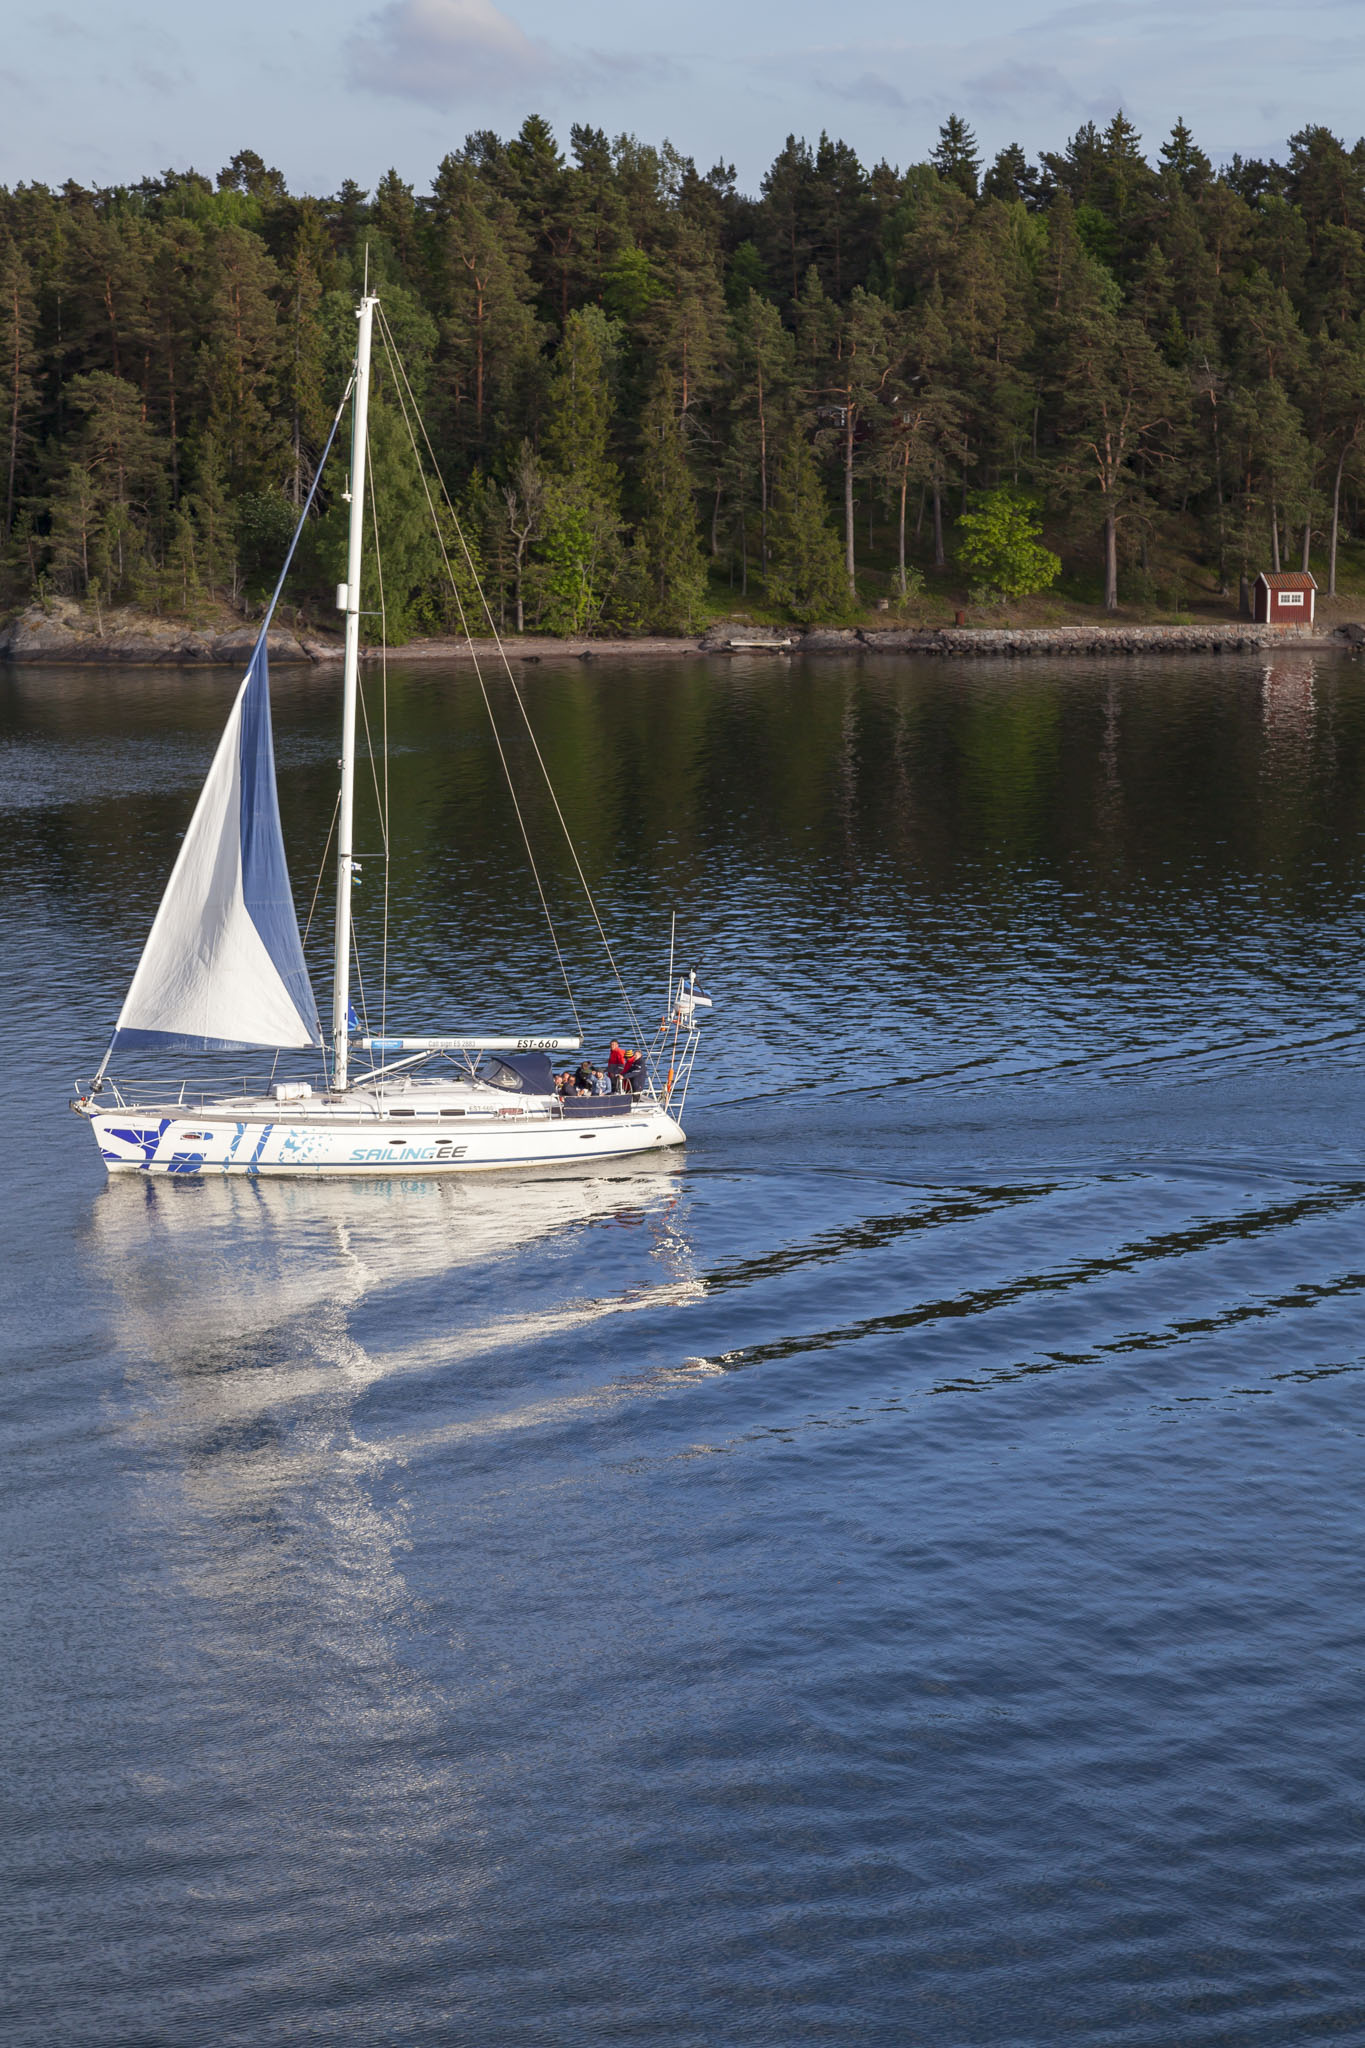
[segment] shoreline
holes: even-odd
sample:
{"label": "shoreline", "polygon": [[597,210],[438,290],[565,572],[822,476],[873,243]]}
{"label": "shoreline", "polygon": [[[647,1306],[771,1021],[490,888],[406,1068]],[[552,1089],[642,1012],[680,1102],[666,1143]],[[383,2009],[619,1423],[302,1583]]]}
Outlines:
{"label": "shoreline", "polygon": [[[1272,626],[1236,621],[1173,625],[1089,624],[1026,628],[979,626],[784,629],[719,622],[702,634],[611,639],[508,635],[501,644],[507,659],[528,666],[547,661],[599,661],[766,654],[780,659],[806,654],[910,654],[950,658],[1072,656],[1133,657],[1157,653],[1243,653],[1290,647],[1305,651],[1348,651],[1365,645],[1365,624]],[[101,629],[69,600],[48,610],[34,605],[0,629],[0,663],[244,667],[257,638],[250,626],[237,623],[225,630],[202,629],[126,611],[109,615]],[[310,632],[277,627],[267,635],[267,654],[274,664],[330,665],[342,661],[342,643]],[[389,659],[407,663],[499,661],[499,644],[489,638],[471,642],[443,638],[413,641],[388,650]],[[372,664],[380,651],[365,647],[361,659]]]}
{"label": "shoreline", "polygon": [[[510,637],[501,643],[509,661],[613,660],[625,657],[766,655],[780,659],[809,654],[911,654],[953,659],[977,657],[1026,658],[1042,655],[1115,656],[1133,657],[1151,653],[1259,652],[1290,645],[1302,651],[1345,651],[1365,645],[1365,625],[1344,624],[1335,627],[1263,626],[1242,622],[1193,626],[1066,626],[1042,628],[970,627],[877,629],[868,628],[756,629],[716,626],[700,637],[655,637],[614,641]],[[434,641],[414,642],[389,652],[390,660],[442,661],[498,660],[497,642]],[[362,660],[377,658],[372,650],[362,650]]]}

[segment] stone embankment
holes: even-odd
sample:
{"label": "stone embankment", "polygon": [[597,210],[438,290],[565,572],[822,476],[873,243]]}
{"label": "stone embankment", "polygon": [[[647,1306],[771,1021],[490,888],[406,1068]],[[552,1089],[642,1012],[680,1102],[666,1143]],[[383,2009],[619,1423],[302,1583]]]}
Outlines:
{"label": "stone embankment", "polygon": [[1320,649],[1365,645],[1365,625],[1342,625],[1335,628],[1238,624],[1166,625],[1078,625],[1022,629],[983,627],[859,629],[816,628],[805,632],[716,626],[698,643],[702,652],[746,653],[753,652],[800,653],[849,652],[910,653],[951,657],[1067,655],[1141,656],[1156,653],[1248,652],[1293,645]]}
{"label": "stone embankment", "polygon": [[[1252,652],[1294,646],[1307,650],[1365,646],[1365,626],[1261,626],[1245,622],[1142,626],[1101,623],[1017,629],[1007,627],[797,628],[749,627],[732,621],[715,624],[702,636],[601,640],[509,636],[502,649],[514,661],[603,660],[701,654],[912,654],[944,657],[1117,656]],[[69,599],[50,599],[46,606],[33,605],[0,630],[0,660],[40,663],[172,663],[244,666],[255,644],[257,630],[242,622],[200,629],[125,608],[98,617]],[[268,634],[268,653],[274,662],[339,662],[341,640],[277,627]],[[404,663],[498,659],[496,643],[433,640],[413,642],[393,651]]]}

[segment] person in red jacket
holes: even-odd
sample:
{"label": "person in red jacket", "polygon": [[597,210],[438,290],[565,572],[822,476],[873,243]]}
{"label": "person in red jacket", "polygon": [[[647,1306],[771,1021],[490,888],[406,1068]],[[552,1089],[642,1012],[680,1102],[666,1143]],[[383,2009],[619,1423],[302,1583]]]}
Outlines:
{"label": "person in red jacket", "polygon": [[614,1038],[611,1042],[606,1071],[613,1093],[622,1092],[622,1085],[626,1056],[619,1043]]}

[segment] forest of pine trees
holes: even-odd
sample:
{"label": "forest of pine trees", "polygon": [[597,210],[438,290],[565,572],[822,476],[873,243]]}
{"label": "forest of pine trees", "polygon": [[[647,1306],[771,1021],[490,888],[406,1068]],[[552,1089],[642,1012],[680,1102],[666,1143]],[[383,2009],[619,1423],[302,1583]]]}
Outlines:
{"label": "forest of pine trees", "polygon": [[[718,606],[829,620],[933,588],[995,495],[1031,509],[1078,591],[1107,606],[1154,597],[1152,562],[1174,549],[1224,594],[1257,569],[1312,563],[1334,591],[1341,548],[1365,530],[1365,150],[1314,126],[1292,138],[1285,163],[1234,160],[1217,173],[1182,122],[1150,161],[1120,114],[1033,163],[1014,145],[984,169],[971,129],[953,116],[927,163],[866,169],[844,142],[789,140],[750,199],[723,164],[704,174],[673,150],[574,126],[567,155],[539,117],[508,142],[480,132],[442,162],[426,194],[389,172],[371,195],[349,182],[331,199],[291,195],[282,175],[245,150],[213,182],[192,172],[107,190],[0,188],[0,609],[54,594],[175,612],[260,601],[309,487],[353,347],[353,309],[367,260],[496,615],[508,629],[616,633],[694,629]],[[371,416],[390,637],[450,628],[451,600],[383,356]],[[320,493],[293,594],[324,601],[341,565],[342,463]]]}

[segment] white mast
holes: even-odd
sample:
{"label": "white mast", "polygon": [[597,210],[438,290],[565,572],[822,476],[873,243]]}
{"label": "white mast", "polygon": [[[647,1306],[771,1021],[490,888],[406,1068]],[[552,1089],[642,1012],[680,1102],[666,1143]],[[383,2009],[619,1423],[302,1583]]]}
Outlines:
{"label": "white mast", "polygon": [[340,1093],[348,1086],[349,989],[353,852],[353,810],[361,580],[372,320],[377,298],[367,293],[360,302],[353,417],[347,579],[337,596],[345,615],[345,635],[340,799],[339,803],[334,992],[332,1026],[332,1087]]}

